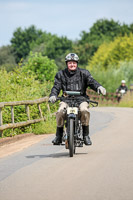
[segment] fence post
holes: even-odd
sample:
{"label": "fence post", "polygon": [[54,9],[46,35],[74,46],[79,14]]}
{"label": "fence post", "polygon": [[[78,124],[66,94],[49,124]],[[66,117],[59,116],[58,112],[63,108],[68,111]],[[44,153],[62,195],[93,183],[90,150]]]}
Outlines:
{"label": "fence post", "polygon": [[[3,124],[2,113],[2,108],[0,108],[0,126],[4,125]],[[0,133],[0,137],[4,136],[3,135],[3,131],[1,129]]]}
{"label": "fence post", "polygon": [[11,115],[12,123],[14,123],[14,108],[15,107],[11,106]]}
{"label": "fence post", "polygon": [[[25,105],[27,115],[28,119],[29,121],[30,119],[30,114],[29,105]],[[30,132],[32,132],[32,128],[30,124],[29,128]]]}
{"label": "fence post", "polygon": [[43,118],[42,111],[39,103],[38,105],[39,113],[41,118]]}
{"label": "fence post", "polygon": [[[14,123],[14,106],[12,104],[11,109],[11,118],[13,125]],[[13,133],[10,134],[11,138],[14,134],[14,128],[12,128]]]}
{"label": "fence post", "polygon": [[48,103],[47,106],[49,113],[51,113],[50,107]]}
{"label": "fence post", "polygon": [[26,105],[26,111],[28,119],[29,121],[30,119],[30,114],[29,105]]}

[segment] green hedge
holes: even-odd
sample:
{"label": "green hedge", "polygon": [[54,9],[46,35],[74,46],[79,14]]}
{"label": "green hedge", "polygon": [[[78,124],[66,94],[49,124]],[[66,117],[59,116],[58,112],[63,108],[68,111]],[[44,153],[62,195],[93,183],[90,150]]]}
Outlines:
{"label": "green hedge", "polygon": [[[52,86],[52,83],[48,81],[44,81],[43,83],[40,83],[36,78],[35,74],[23,71],[22,68],[18,67],[14,71],[7,73],[7,71],[5,70],[0,70],[0,78],[1,76],[0,83],[1,87],[0,88],[0,102],[18,101],[27,100],[32,100],[40,98],[45,96],[49,96],[50,91]],[[55,132],[56,123],[55,122],[55,116],[51,116],[48,110],[47,105],[49,103],[45,103],[41,104],[42,111],[44,116],[46,116],[47,121],[40,124],[43,124],[43,128],[38,128],[40,127],[39,123],[31,126],[32,131],[30,127],[26,127],[18,128],[13,131],[9,129],[4,131],[4,136],[10,136],[10,134],[19,134],[27,132],[35,132],[39,133],[39,131],[45,133],[50,133]],[[27,116],[25,110],[25,106],[21,105],[19,106],[15,106],[14,109],[14,116],[15,122],[18,122],[27,120]],[[4,124],[9,123],[11,123],[11,110],[10,106],[6,106],[3,110],[3,122]],[[31,119],[39,118],[39,114],[38,110],[37,105],[32,105],[34,106],[30,106],[30,113]],[[55,112],[57,110],[57,106],[55,105],[51,105],[51,112]]]}
{"label": "green hedge", "polygon": [[[126,81],[126,85],[129,87],[133,82],[133,61],[129,61],[131,62],[124,62],[120,63],[120,67],[117,69],[112,66],[111,66],[105,70],[103,68],[102,70],[100,69],[94,68],[90,70],[91,73],[94,78],[95,79],[107,89],[107,92],[110,92],[115,93],[117,88],[120,86],[121,82],[121,80],[125,79]],[[88,69],[89,71],[89,66]]]}

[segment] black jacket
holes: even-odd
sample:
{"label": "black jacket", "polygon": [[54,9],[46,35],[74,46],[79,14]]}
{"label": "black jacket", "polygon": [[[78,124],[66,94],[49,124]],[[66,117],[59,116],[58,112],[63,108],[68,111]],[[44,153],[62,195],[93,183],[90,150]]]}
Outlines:
{"label": "black jacket", "polygon": [[60,92],[60,90],[65,91],[80,91],[82,96],[84,96],[86,95],[86,91],[87,87],[89,87],[95,91],[97,92],[97,88],[100,86],[101,86],[91,75],[89,71],[84,69],[79,68],[78,67],[74,73],[70,73],[67,68],[65,69],[60,71],[56,74],[53,88],[52,88],[50,96],[58,96]]}
{"label": "black jacket", "polygon": [[126,85],[124,86],[120,85],[118,89],[117,90],[119,93],[121,90],[125,90],[126,93],[128,90],[127,86]]}

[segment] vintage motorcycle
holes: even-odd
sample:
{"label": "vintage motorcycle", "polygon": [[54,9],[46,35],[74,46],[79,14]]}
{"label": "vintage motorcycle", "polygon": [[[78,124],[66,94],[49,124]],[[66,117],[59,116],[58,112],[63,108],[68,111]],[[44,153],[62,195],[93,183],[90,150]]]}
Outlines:
{"label": "vintage motorcycle", "polygon": [[58,102],[58,100],[66,102],[68,105],[68,106],[65,112],[66,112],[66,118],[64,127],[63,140],[64,144],[65,142],[65,148],[68,149],[69,149],[69,154],[72,158],[76,151],[76,147],[83,147],[84,142],[83,138],[83,134],[82,125],[80,119],[79,101],[79,97],[80,95],[80,100],[86,101],[90,105],[94,107],[98,106],[98,102],[90,100],[89,97],[81,97],[81,96],[80,92],[74,91],[65,91],[62,97],[58,97],[57,100]]}

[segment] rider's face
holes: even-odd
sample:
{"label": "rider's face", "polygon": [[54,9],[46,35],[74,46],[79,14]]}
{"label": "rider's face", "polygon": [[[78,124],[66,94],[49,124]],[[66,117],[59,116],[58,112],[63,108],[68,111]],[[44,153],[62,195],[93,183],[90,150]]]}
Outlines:
{"label": "rider's face", "polygon": [[77,62],[73,61],[69,61],[67,62],[68,70],[71,71],[75,71],[77,67]]}

